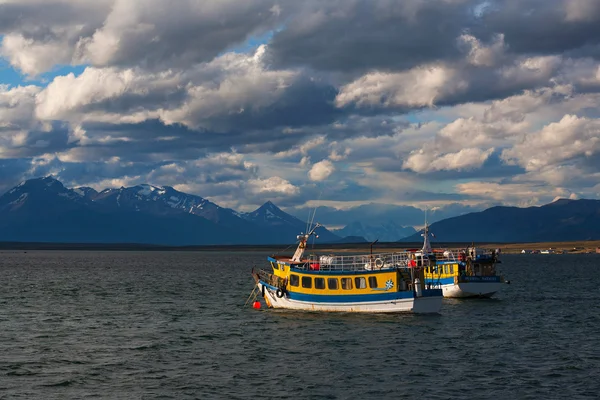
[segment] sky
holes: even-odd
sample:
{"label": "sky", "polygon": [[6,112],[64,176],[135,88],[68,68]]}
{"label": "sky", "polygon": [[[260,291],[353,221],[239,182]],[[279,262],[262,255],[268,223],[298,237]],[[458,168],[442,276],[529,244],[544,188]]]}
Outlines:
{"label": "sky", "polygon": [[288,209],[323,205],[343,209],[370,203],[428,208],[542,205],[559,198],[600,198],[600,0],[330,0],[326,1],[220,0],[0,0],[0,192],[28,179],[52,174],[69,187],[88,186],[100,189],[146,183],[172,186],[179,190],[205,197],[223,206],[247,212],[268,200]]}

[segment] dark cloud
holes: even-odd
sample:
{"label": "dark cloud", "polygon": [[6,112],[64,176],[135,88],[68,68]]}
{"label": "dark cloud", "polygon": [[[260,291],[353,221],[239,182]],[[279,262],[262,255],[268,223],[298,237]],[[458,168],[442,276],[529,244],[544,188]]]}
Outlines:
{"label": "dark cloud", "polygon": [[200,114],[195,117],[202,121],[200,123],[218,131],[241,130],[248,131],[259,130],[266,131],[281,127],[306,127],[326,125],[332,122],[338,117],[344,115],[333,103],[338,92],[336,88],[314,80],[307,76],[304,76],[293,82],[275,102],[266,106],[246,109],[237,112],[204,117]]}
{"label": "dark cloud", "polygon": [[338,0],[315,3],[299,10],[283,29],[275,34],[269,48],[269,57],[275,67],[306,66],[319,70],[351,71],[362,72],[375,69],[384,70],[396,70],[409,69],[420,64],[461,57],[455,41],[464,30],[472,28],[478,23],[472,9],[479,1],[467,1],[457,2],[437,0],[424,2],[411,0],[402,2],[361,0],[355,1]]}
{"label": "dark cloud", "polygon": [[507,165],[500,157],[501,151],[494,151],[485,161],[480,168],[458,171],[454,170],[450,171],[444,170],[440,171],[438,170],[426,173],[427,179],[440,182],[447,181],[452,181],[462,179],[491,179],[519,175],[525,173],[525,168],[515,165]]}
{"label": "dark cloud", "polygon": [[474,32],[483,37],[495,32],[503,32],[505,40],[512,52],[531,55],[556,54],[581,50],[580,55],[586,54],[583,50],[587,48],[591,50],[590,45],[597,45],[600,41],[600,2],[593,0],[496,0],[490,2],[490,6],[485,8],[481,18],[483,23],[474,28]]}

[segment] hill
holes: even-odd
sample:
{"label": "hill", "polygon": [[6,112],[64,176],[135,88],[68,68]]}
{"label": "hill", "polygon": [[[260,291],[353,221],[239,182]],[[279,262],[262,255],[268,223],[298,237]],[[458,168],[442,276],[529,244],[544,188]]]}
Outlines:
{"label": "hill", "polygon": [[[496,242],[500,243],[517,242],[521,243],[534,242],[555,242],[600,240],[600,200],[590,200],[586,199],[578,200],[561,199],[543,206],[523,208],[498,206],[490,208],[480,212],[471,213],[439,221],[430,226],[430,231],[435,235],[435,239],[444,242]],[[419,233],[402,239],[402,242],[417,242],[423,239]]]}

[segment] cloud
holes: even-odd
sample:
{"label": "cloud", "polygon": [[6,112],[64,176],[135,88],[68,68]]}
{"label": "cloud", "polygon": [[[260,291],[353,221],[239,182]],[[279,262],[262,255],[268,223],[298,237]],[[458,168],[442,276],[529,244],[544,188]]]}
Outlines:
{"label": "cloud", "polygon": [[343,0],[302,2],[183,0],[170,4],[156,0],[5,0],[0,2],[0,55],[11,76],[25,75],[21,83],[0,86],[0,161],[21,178],[53,172],[76,184],[149,183],[176,186],[233,207],[260,205],[268,197],[291,208],[319,199],[336,205],[371,201],[436,206],[456,201],[466,204],[523,204],[571,195],[598,197],[600,70],[600,14],[598,1],[480,0],[389,1]]}
{"label": "cloud", "polygon": [[[256,0],[240,2],[232,0],[206,1],[181,0],[171,4],[156,0],[104,0],[92,2],[81,2],[73,0],[36,1],[9,1],[0,5],[0,30],[9,29],[10,33],[3,40],[2,53],[13,65],[28,74],[35,75],[48,70],[55,64],[88,64],[98,67],[130,67],[137,66],[152,70],[162,70],[170,68],[185,68],[191,64],[209,61],[230,47],[246,40],[250,35],[264,32],[277,26],[286,15],[274,7],[274,1]],[[13,18],[21,23],[15,24]]]}
{"label": "cloud", "polygon": [[505,55],[507,47],[504,41],[504,34],[499,34],[495,35],[492,41],[489,45],[484,44],[477,38],[470,34],[462,34],[458,39],[459,45],[463,45],[468,52],[467,60],[471,65],[483,67],[492,67],[498,64]]}
{"label": "cloud", "polygon": [[335,168],[332,162],[328,160],[322,160],[322,161],[315,163],[312,167],[308,174],[309,178],[313,181],[322,181],[328,178],[335,170]]}
{"label": "cloud", "polygon": [[336,98],[336,106],[343,107],[352,103],[358,106],[372,106],[418,108],[427,106],[432,107],[440,100],[454,93],[465,90],[467,86],[466,82],[461,80],[455,70],[444,66],[417,67],[407,72],[393,73],[385,73],[379,72],[369,73],[357,80],[341,88],[340,92]]}
{"label": "cloud", "polygon": [[318,70],[360,73],[370,70],[410,69],[423,64],[430,64],[443,59],[460,58],[460,52],[456,45],[456,38],[475,22],[471,9],[476,1],[454,1],[438,0],[428,1],[410,0],[399,3],[393,1],[335,0],[326,2],[306,2],[292,14],[286,23],[286,28],[275,33],[269,51],[269,57],[276,67],[307,66]]}
{"label": "cloud", "polygon": [[504,150],[502,156],[508,162],[520,165],[530,172],[552,165],[573,161],[578,158],[590,157],[600,152],[600,121],[594,119],[592,120],[574,115],[566,115],[559,121],[548,124],[540,131],[525,135],[522,141],[511,148]]}
{"label": "cloud", "polygon": [[427,153],[422,150],[411,154],[403,164],[403,168],[407,168],[419,173],[423,173],[442,170],[467,170],[480,167],[489,157],[495,149],[491,148],[484,151],[477,148],[464,148],[455,153],[437,154],[439,153]]}
{"label": "cloud", "polygon": [[293,185],[288,181],[279,177],[272,177],[265,179],[257,179],[249,181],[249,185],[252,191],[256,194],[267,195],[272,194],[295,195],[299,193],[299,188]]}
{"label": "cloud", "polygon": [[38,95],[36,111],[38,118],[46,120],[63,119],[79,123],[83,121],[133,123],[139,123],[157,118],[166,125],[179,124],[198,131],[208,130],[223,132],[242,129],[267,129],[282,126],[307,125],[331,121],[336,113],[330,103],[334,95],[327,86],[303,76],[301,71],[285,70],[273,71],[264,66],[264,46],[260,46],[253,55],[229,53],[216,58],[208,63],[200,64],[187,71],[177,71],[169,70],[158,73],[151,73],[138,68],[100,68],[88,67],[79,77],[73,74],[57,77]]}

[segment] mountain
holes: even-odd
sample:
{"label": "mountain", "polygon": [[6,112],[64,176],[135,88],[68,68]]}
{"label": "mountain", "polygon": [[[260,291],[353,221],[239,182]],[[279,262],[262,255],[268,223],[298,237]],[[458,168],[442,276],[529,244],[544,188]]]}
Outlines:
{"label": "mountain", "polygon": [[[277,232],[284,237],[295,238],[299,233],[307,231],[307,223],[283,211],[270,201],[268,201],[253,212],[240,214],[242,217],[258,226]],[[318,242],[322,243],[339,242],[341,237],[331,232],[324,227],[320,227],[315,231],[319,236]]]}
{"label": "mountain", "polygon": [[[25,181],[0,197],[0,241],[88,243],[131,243],[168,245],[257,244],[287,244],[294,243],[298,234],[306,229],[306,224],[281,210],[269,201],[253,213],[243,214],[217,205],[201,197],[180,192],[169,186],[160,187],[145,184],[127,188],[107,189],[98,192],[92,188],[82,187],[70,189],[51,176]],[[324,228],[319,228],[320,242],[333,242],[341,239]]]}
{"label": "mountain", "polygon": [[364,224],[358,221],[356,221],[338,230],[333,230],[334,233],[340,236],[357,236],[365,238],[369,242],[379,239],[380,242],[395,242],[417,232],[413,227],[404,227],[399,225],[392,221],[387,222],[379,225],[370,225]]}
{"label": "mountain", "polygon": [[[472,213],[443,220],[431,225],[430,230],[435,236],[435,241],[448,242],[546,242],[592,240],[600,240],[600,200],[575,200],[561,199],[543,206],[523,208],[497,206],[480,212]],[[403,242],[419,242],[423,240],[419,233],[402,239]]]}
{"label": "mountain", "polygon": [[238,233],[246,236],[252,233],[256,227],[240,216],[236,211],[221,207],[201,197],[180,192],[169,186],[163,186],[159,187],[146,184],[130,187],[131,188],[108,189],[96,194],[92,198],[96,203],[111,207],[134,212],[142,211],[168,215],[175,215],[181,213],[196,215],[223,227],[233,230]]}
{"label": "mountain", "polygon": [[162,212],[154,213],[144,209],[134,213],[124,207],[115,207],[92,200],[91,192],[86,193],[81,191],[66,188],[58,181],[50,177],[28,180],[0,197],[0,241],[45,242],[110,243],[136,243],[178,245],[205,244],[232,244],[243,243],[243,237],[203,218],[181,212],[171,214]]}

